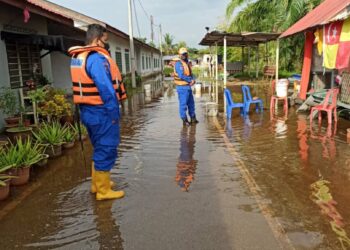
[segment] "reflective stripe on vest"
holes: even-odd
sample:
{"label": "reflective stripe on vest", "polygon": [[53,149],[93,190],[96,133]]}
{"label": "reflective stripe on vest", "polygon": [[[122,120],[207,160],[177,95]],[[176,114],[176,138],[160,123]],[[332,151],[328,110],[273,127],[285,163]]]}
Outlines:
{"label": "reflective stripe on vest", "polygon": [[[189,83],[185,81],[180,78],[179,77],[176,71],[176,66],[175,64],[174,71],[174,83],[177,85],[188,85]],[[185,61],[181,60],[180,62],[181,62],[183,69],[185,77],[186,76],[190,76],[192,75],[192,71],[190,66]]]}
{"label": "reflective stripe on vest", "polygon": [[71,73],[73,89],[73,100],[75,104],[80,104],[99,105],[104,104],[100,96],[97,86],[87,73],[86,70],[86,62],[88,57],[91,52],[95,52],[99,53],[104,56],[107,60],[109,64],[113,87],[116,91],[116,96],[119,100],[123,100],[127,98],[124,85],[122,82],[122,78],[118,67],[107,51],[103,48],[96,46],[87,46],[83,47],[73,47],[69,49],[69,53],[72,55],[71,64]]}

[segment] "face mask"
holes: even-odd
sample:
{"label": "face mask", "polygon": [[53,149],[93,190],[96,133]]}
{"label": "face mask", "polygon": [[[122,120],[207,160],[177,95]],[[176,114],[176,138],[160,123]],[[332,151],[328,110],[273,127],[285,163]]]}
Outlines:
{"label": "face mask", "polygon": [[101,40],[100,41],[102,43],[103,43],[104,47],[108,52],[110,48],[110,47],[109,43],[105,42]]}
{"label": "face mask", "polygon": [[105,48],[104,46],[104,48],[108,51],[109,51],[110,47],[109,43],[104,43]]}

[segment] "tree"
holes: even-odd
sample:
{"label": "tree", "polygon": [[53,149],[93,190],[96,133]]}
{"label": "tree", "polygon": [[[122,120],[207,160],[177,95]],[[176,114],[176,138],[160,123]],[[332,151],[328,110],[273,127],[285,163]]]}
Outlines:
{"label": "tree", "polygon": [[[226,18],[229,19],[233,18],[228,30],[232,32],[242,32],[246,31],[259,32],[282,32],[292,25],[314,8],[322,2],[322,0],[258,0],[231,0],[226,9]],[[286,39],[281,45],[280,53],[281,59],[281,66],[288,70],[299,69],[302,60],[303,40],[303,35],[299,35]],[[233,17],[233,14],[240,8],[241,10],[239,13]]]}
{"label": "tree", "polygon": [[155,43],[153,41],[149,41],[151,42],[148,42],[148,46],[149,45],[155,48],[157,47]]}
{"label": "tree", "polygon": [[174,47],[175,52],[177,53],[179,49],[183,47],[186,48],[187,48],[187,45],[185,41],[179,41]]}
{"label": "tree", "polygon": [[147,42],[147,38],[142,37],[138,37],[140,38],[138,38],[136,39],[142,42],[145,43]]}
{"label": "tree", "polygon": [[164,48],[164,53],[168,55],[173,54],[174,49],[173,40],[174,42],[174,37],[168,33],[167,32],[164,36],[164,42],[163,46]]}

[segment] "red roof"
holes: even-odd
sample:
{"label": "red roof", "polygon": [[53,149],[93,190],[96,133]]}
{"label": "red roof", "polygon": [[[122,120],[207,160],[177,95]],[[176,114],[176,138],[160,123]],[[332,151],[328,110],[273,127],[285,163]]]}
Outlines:
{"label": "red roof", "polygon": [[280,37],[281,38],[293,35],[304,31],[308,29],[316,27],[331,22],[333,18],[334,18],[340,13],[348,6],[350,5],[350,0],[325,0],[321,4],[311,11],[283,33]]}

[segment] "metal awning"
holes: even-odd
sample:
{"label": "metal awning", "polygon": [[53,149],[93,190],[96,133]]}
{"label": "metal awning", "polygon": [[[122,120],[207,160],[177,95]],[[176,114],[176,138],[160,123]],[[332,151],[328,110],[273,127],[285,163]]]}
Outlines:
{"label": "metal awning", "polygon": [[224,38],[226,37],[227,46],[236,47],[258,46],[258,44],[265,43],[270,41],[275,40],[280,36],[280,33],[257,32],[230,33],[217,31],[213,31],[205,35],[205,36],[199,44],[205,46],[211,46],[215,45],[222,46],[224,45]]}
{"label": "metal awning", "polygon": [[21,44],[34,45],[38,45],[42,49],[50,51],[59,51],[67,54],[68,49],[73,46],[84,45],[84,41],[68,37],[62,36],[39,35],[35,34],[28,34],[16,33],[1,31],[1,39],[6,41],[15,42]]}

